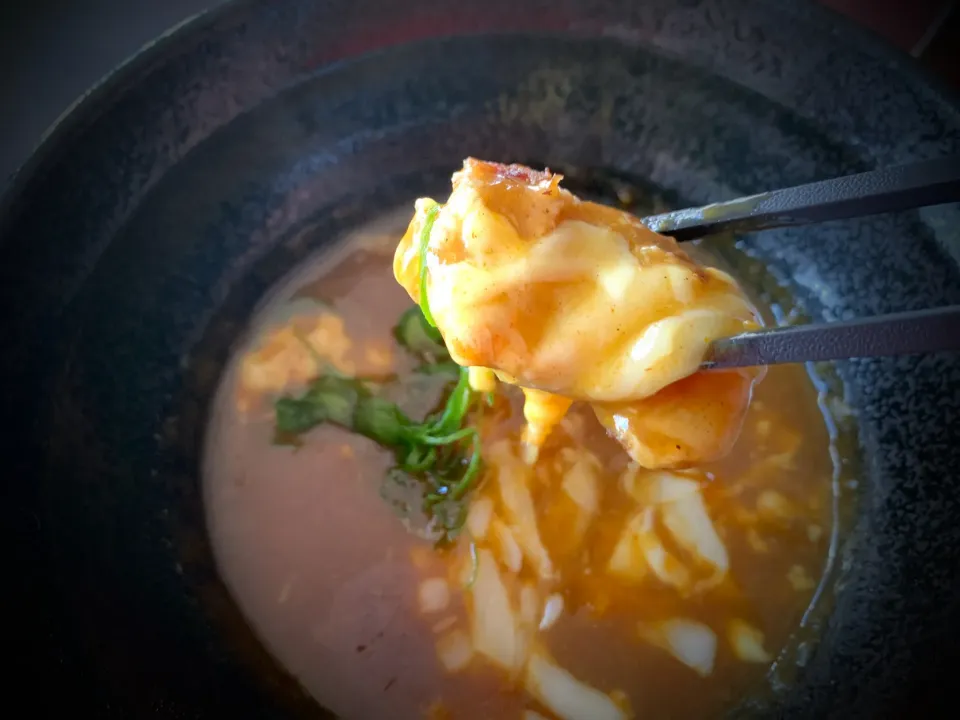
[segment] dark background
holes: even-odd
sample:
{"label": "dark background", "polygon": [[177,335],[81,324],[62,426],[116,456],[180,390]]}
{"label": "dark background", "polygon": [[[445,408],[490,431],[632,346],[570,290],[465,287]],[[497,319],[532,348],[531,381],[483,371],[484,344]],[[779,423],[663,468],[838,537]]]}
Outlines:
{"label": "dark background", "polygon": [[[53,122],[90,87],[145,44],[186,19],[217,4],[223,0],[4,0],[0,5],[0,104],[4,129],[0,137],[0,179],[4,180],[24,161]],[[824,4],[851,16],[905,52],[909,53],[956,88],[960,88],[960,3],[956,0],[821,0]]]}

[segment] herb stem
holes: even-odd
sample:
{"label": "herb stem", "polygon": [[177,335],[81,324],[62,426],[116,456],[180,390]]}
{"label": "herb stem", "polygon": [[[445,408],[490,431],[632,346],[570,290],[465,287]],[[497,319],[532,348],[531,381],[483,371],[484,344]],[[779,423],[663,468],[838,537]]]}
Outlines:
{"label": "herb stem", "polygon": [[437,327],[437,323],[434,319],[430,309],[427,293],[427,252],[433,227],[441,206],[438,204],[433,206],[426,212],[419,240],[419,303],[424,317],[430,326]]}
{"label": "herb stem", "polygon": [[450,444],[470,436],[476,432],[473,428],[468,427],[443,436],[433,436],[427,435],[421,438],[421,442],[427,445],[434,446],[441,446]]}
{"label": "herb stem", "polygon": [[480,438],[474,429],[473,434],[472,452],[470,460],[464,474],[460,480],[454,487],[450,495],[453,500],[458,500],[462,498],[471,487],[475,478],[479,471],[481,458],[480,447]]}
{"label": "herb stem", "polygon": [[423,472],[430,468],[436,462],[437,454],[435,449],[431,448],[420,458],[420,448],[412,448],[405,459],[402,467],[405,471],[413,473]]}

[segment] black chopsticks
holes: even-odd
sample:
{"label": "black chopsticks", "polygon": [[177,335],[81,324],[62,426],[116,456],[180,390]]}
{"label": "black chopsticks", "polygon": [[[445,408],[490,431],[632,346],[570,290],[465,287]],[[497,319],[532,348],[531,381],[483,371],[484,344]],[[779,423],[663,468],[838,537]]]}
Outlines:
{"label": "black chopsticks", "polygon": [[644,218],[642,222],[655,231],[683,241],[727,231],[742,233],[793,225],[798,225],[899,211],[960,201],[960,157],[949,157],[902,165],[768,192],[710,205],[670,212]]}
{"label": "black chopsticks", "polygon": [[[641,220],[654,231],[685,241],[722,232],[744,233],[774,228],[881,214],[960,201],[960,157],[955,156],[902,165],[749,196],[725,202],[659,214]],[[960,352],[960,305],[823,324],[777,328],[720,339],[713,343],[701,369],[711,369],[945,351]]]}
{"label": "black chopsticks", "polygon": [[841,359],[960,351],[960,306],[955,305],[926,310],[891,314],[845,321],[784,327],[743,334],[713,341],[701,369],[713,369]]}

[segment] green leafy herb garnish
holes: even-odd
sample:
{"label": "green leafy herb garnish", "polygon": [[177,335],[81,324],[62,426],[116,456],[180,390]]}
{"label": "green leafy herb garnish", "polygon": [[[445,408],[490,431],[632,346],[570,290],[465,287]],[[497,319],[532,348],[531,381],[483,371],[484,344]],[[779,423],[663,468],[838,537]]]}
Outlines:
{"label": "green leafy herb garnish", "polygon": [[349,425],[354,414],[361,395],[366,392],[363,383],[352,378],[324,375],[312,383],[304,395],[298,399],[287,397],[280,398],[275,404],[277,429],[283,433],[292,434],[303,433],[321,423],[330,422],[341,425]]}
{"label": "green leafy herb garnish", "polygon": [[440,205],[434,205],[426,212],[419,240],[419,260],[420,264],[419,281],[419,300],[423,315],[429,325],[435,328],[436,324],[430,309],[427,294],[427,251],[433,226],[441,207]]}
{"label": "green leafy herb garnish", "polygon": [[[329,375],[318,377],[300,397],[282,397],[275,402],[277,435],[281,437],[297,436],[323,423],[332,423],[363,435],[394,451],[398,470],[426,483],[425,508],[432,509],[441,503],[454,504],[462,500],[475,483],[481,467],[480,440],[476,430],[464,425],[467,413],[474,400],[466,368],[461,368],[458,379],[440,411],[418,422],[403,413],[398,406],[379,395],[381,386],[360,379]],[[445,508],[444,517],[457,519],[453,525],[444,520],[444,529],[448,534],[457,530],[462,522],[463,508]]]}
{"label": "green leafy herb garnish", "polygon": [[[402,314],[393,332],[398,344],[423,362],[404,383],[388,383],[344,376],[331,367],[324,367],[321,358],[305,338],[301,339],[318,362],[318,376],[299,397],[285,396],[275,401],[276,442],[298,444],[302,434],[319,425],[331,423],[368,437],[394,453],[396,464],[384,482],[406,488],[410,482],[419,482],[423,488],[423,509],[442,532],[442,539],[453,540],[465,520],[466,508],[463,501],[476,482],[481,469],[481,442],[477,431],[466,424],[469,412],[491,404],[491,398],[481,396],[470,388],[468,370],[453,363],[429,308],[426,290],[427,282],[426,257],[431,231],[441,206],[435,205],[426,212],[419,240],[420,272],[420,306],[413,306]],[[398,395],[409,400],[411,393],[429,403],[424,390],[425,375],[437,376],[439,381],[427,381],[437,390],[447,377],[453,383],[441,408],[420,421],[411,419],[392,398]],[[403,513],[406,503],[396,497],[397,493],[384,492],[394,506]]]}
{"label": "green leafy herb garnish", "polygon": [[398,343],[413,354],[423,359],[427,363],[426,367],[434,367],[439,364],[449,362],[449,354],[437,329],[429,324],[419,306],[414,305],[402,314],[393,331],[394,336]]}

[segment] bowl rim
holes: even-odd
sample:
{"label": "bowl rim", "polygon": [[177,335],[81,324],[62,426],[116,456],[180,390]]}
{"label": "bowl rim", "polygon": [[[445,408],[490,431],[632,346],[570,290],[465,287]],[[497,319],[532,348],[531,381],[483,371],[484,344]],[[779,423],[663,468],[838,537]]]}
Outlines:
{"label": "bowl rim", "polygon": [[[104,115],[109,115],[118,103],[155,69],[164,67],[181,54],[195,53],[209,30],[222,35],[246,21],[249,15],[267,14],[271,5],[270,0],[231,0],[185,21],[146,46],[115,68],[67,109],[48,131],[25,163],[10,177],[10,186],[0,199],[0,252],[5,252],[3,230],[17,223],[18,211],[17,204],[23,196],[28,198],[48,182],[51,172],[62,165],[64,156],[75,141]],[[789,20],[791,15],[806,19],[808,29],[833,34],[842,33],[855,54],[860,52],[865,60],[887,59],[887,64],[880,69],[890,70],[891,78],[915,82],[917,92],[936,113],[944,112],[948,119],[948,127],[960,127],[960,105],[952,95],[937,87],[938,83],[901,52],[829,10],[809,6],[805,0],[780,0],[769,5],[763,0],[722,0],[727,4],[745,3]],[[379,51],[398,48],[409,40],[425,40],[422,34],[412,33],[409,37],[378,45],[356,48],[356,52],[326,59],[308,67],[291,68],[289,72],[296,83],[328,70],[345,60],[352,61]],[[457,33],[441,32],[425,37],[460,36],[463,31]],[[251,99],[252,105],[270,99],[268,95]],[[224,122],[247,110],[242,108]],[[295,6],[299,0],[289,0],[290,6]],[[211,133],[224,126],[210,127]],[[149,185],[143,189],[144,195],[150,191]],[[834,38],[828,46],[837,46]]]}
{"label": "bowl rim", "polygon": [[[34,177],[40,176],[62,141],[75,131],[96,119],[104,102],[130,85],[155,64],[170,56],[178,46],[187,47],[202,29],[223,22],[238,23],[243,14],[269,4],[269,0],[227,0],[186,18],[146,43],[120,62],[71,102],[43,132],[26,159],[9,175],[0,191],[0,225]],[[776,0],[768,4],[780,12],[799,17],[825,34],[842,36],[856,45],[856,49],[877,59],[886,60],[889,66],[905,76],[914,84],[927,90],[935,99],[960,115],[960,90],[949,86],[944,80],[922,67],[912,56],[841,13],[818,3],[801,0]],[[356,53],[343,53],[309,68],[312,74],[341,61],[354,59],[364,54],[419,40],[462,34],[438,32],[425,35],[400,37],[399,42],[369,46]],[[0,234],[0,248],[4,240]]]}

